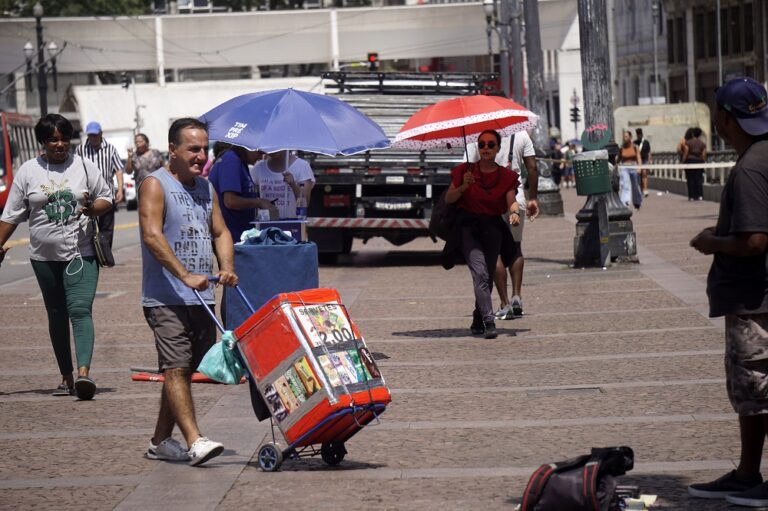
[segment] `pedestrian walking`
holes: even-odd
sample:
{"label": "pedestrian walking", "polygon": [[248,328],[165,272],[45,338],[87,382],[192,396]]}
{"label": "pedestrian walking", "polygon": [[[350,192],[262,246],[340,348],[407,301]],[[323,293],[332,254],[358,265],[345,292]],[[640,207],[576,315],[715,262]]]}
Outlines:
{"label": "pedestrian walking", "polygon": [[252,222],[256,219],[255,212],[257,208],[271,210],[271,216],[277,218],[278,213],[277,206],[265,199],[259,198],[257,187],[249,172],[249,166],[260,160],[263,153],[259,151],[249,151],[244,148],[220,142],[214,145],[215,160],[208,177],[217,194],[222,215],[234,242],[240,241],[243,232],[253,228]]}
{"label": "pedestrian walking", "polygon": [[[509,320],[523,315],[522,285],[524,266],[524,258],[522,249],[523,231],[526,217],[531,221],[537,217],[539,213],[537,196],[538,180],[534,147],[530,137],[526,131],[512,135],[511,143],[512,149],[508,152],[511,170],[517,174],[521,184],[518,188],[515,199],[518,204],[519,223],[514,224],[509,222],[510,213],[505,213],[505,222],[509,227],[512,237],[513,249],[510,262],[506,267],[501,257],[497,258],[494,274],[494,280],[500,299],[500,308],[495,314],[495,318],[501,320]],[[507,276],[508,270],[512,285],[512,297],[508,295]],[[521,162],[526,170],[526,176],[522,177],[521,173],[517,172],[521,167]],[[506,166],[506,156],[500,165]]]}
{"label": "pedestrian walking", "polygon": [[[221,214],[216,194],[211,184],[200,175],[207,160],[208,138],[206,125],[194,118],[183,118],[173,122],[169,131],[169,165],[152,173],[144,180],[139,196],[140,206],[139,211],[142,253],[142,303],[145,317],[154,334],[158,356],[159,370],[165,375],[157,423],[146,454],[147,458],[174,461],[188,460],[191,465],[199,465],[220,454],[224,448],[222,444],[203,437],[197,424],[191,390],[191,375],[216,339],[216,326],[192,291],[196,289],[211,308],[214,304],[214,294],[208,278],[213,274],[213,258],[217,258],[219,270],[217,274],[220,283],[229,286],[236,285],[238,280],[234,272],[232,239]],[[171,436],[175,425],[179,427],[187,443],[187,450]]]}
{"label": "pedestrian walking", "polygon": [[[706,144],[700,139],[702,132],[701,128],[695,127],[686,132],[685,140],[682,146],[682,161],[686,164],[695,164],[706,163],[707,157]],[[703,200],[703,190],[704,170],[701,168],[685,168],[688,197],[689,201],[698,201]]]}
{"label": "pedestrian walking", "polygon": [[[101,173],[104,180],[110,188],[113,200],[110,211],[100,216],[97,221],[100,232],[107,238],[110,248],[112,247],[113,239],[115,213],[117,209],[117,204],[123,200],[124,181],[123,176],[123,164],[115,147],[104,139],[101,126],[98,122],[89,122],[86,127],[87,140],[75,149],[77,154],[94,162]],[[115,179],[118,183],[115,189]]]}
{"label": "pedestrian walking", "polygon": [[575,171],[573,165],[573,158],[576,154],[576,147],[573,142],[569,142],[564,150],[562,151],[564,163],[563,174],[563,180],[566,189],[569,188],[575,188]]}
{"label": "pedestrian walking", "polygon": [[520,206],[515,197],[519,186],[519,179],[510,169],[500,166],[495,160],[501,146],[501,136],[495,130],[485,130],[479,136],[477,143],[481,159],[476,163],[464,163],[454,168],[451,173],[451,181],[445,197],[447,204],[456,204],[456,213],[451,234],[443,250],[442,259],[443,265],[447,270],[453,266],[457,255],[462,256],[469,268],[472,277],[475,299],[472,324],[470,328],[472,335],[483,335],[487,339],[496,338],[497,334],[492,304],[493,276],[499,254],[503,257],[505,266],[511,265],[512,238],[509,228],[505,226],[501,216],[506,212],[510,212],[509,223],[517,226],[520,222]]}
{"label": "pedestrian walking", "polygon": [[149,139],[144,133],[137,133],[134,138],[135,148],[128,148],[128,157],[126,162],[125,173],[133,175],[136,189],[140,187],[142,181],[151,173],[164,166],[165,162],[161,153],[156,149],[151,149],[149,145]]}
{"label": "pedestrian walking", "polygon": [[[635,208],[639,210],[642,204],[643,197],[640,186],[639,180],[638,169],[641,164],[641,156],[639,148],[633,143],[631,131],[624,131],[619,156],[619,161],[622,166],[622,171],[628,178],[631,190],[631,199]],[[625,198],[625,204],[629,207],[629,199]]]}
{"label": "pedestrian walking", "polygon": [[[641,161],[644,166],[652,162],[651,145],[649,141],[645,137],[642,129],[637,127],[635,131],[637,138],[634,142],[640,151]],[[648,197],[649,194],[648,189],[648,169],[642,166],[639,171],[641,188],[644,197]]]}
{"label": "pedestrian walking", "polygon": [[[2,248],[21,222],[28,221],[30,242],[29,249],[31,264],[39,285],[48,317],[49,334],[62,379],[61,383],[52,393],[56,396],[68,396],[76,393],[80,399],[90,400],[96,392],[96,384],[89,376],[95,337],[92,310],[99,274],[99,267],[94,257],[92,217],[97,217],[112,210],[112,192],[93,162],[70,153],[70,142],[74,128],[67,119],[57,114],[48,114],[40,119],[34,129],[36,139],[43,147],[43,154],[22,164],[13,180],[6,206],[0,219],[0,263],[9,249]],[[71,352],[70,324],[74,336],[78,375],[74,379]]]}
{"label": "pedestrian walking", "polygon": [[768,217],[768,116],[767,92],[761,84],[750,78],[738,78],[729,81],[717,91],[715,122],[717,132],[739,155],[723,189],[717,225],[704,230],[691,240],[691,246],[701,253],[714,255],[707,281],[707,290],[711,317],[725,316],[725,368],[728,397],[738,417],[741,443],[741,452],[737,468],[715,481],[688,486],[690,495],[703,498],[724,498],[730,503],[752,507],[768,507],[768,483],[763,482],[760,470],[763,448],[768,429]]}

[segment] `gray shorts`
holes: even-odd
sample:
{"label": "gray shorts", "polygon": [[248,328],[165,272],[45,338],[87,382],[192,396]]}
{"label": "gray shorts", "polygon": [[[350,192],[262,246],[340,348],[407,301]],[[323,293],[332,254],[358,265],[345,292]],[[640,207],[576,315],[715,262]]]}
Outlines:
{"label": "gray shorts", "polygon": [[768,413],[768,313],[748,315],[725,315],[725,335],[726,341],[725,358],[726,382],[729,399],[736,413],[740,415],[752,415]]}
{"label": "gray shorts", "polygon": [[144,314],[147,322],[153,331],[158,355],[158,366],[160,371],[173,368],[189,368],[194,372],[205,354],[216,341],[216,327],[206,311],[200,306],[168,306],[144,307]]}

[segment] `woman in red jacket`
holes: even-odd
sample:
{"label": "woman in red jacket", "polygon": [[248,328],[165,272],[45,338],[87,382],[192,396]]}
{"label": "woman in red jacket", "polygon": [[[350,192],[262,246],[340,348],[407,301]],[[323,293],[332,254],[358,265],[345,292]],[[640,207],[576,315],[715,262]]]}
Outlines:
{"label": "woman in red jacket", "polygon": [[448,204],[456,203],[457,212],[454,224],[455,243],[447,242],[444,251],[459,250],[469,268],[473,282],[475,301],[471,331],[473,335],[482,335],[489,339],[497,336],[494,318],[491,293],[493,284],[493,275],[498,256],[511,260],[513,247],[511,234],[502,217],[506,210],[510,212],[510,224],[517,225],[520,221],[519,205],[515,199],[519,183],[517,176],[508,168],[499,166],[495,161],[501,142],[501,135],[492,129],[480,133],[478,140],[480,159],[477,163],[464,163],[453,169],[451,175],[451,183],[445,197]]}

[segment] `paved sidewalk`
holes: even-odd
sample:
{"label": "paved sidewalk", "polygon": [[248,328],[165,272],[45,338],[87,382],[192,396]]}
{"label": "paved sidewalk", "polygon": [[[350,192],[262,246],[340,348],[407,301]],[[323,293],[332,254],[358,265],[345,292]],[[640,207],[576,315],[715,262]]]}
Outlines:
{"label": "paved sidewalk", "polygon": [[200,469],[143,459],[158,405],[159,384],[131,382],[128,368],[156,364],[152,338],[138,305],[140,253],[136,245],[118,251],[118,267],[102,272],[95,308],[97,339],[93,373],[101,391],[91,403],[48,395],[58,381],[41,298],[33,280],[0,288],[4,315],[0,330],[0,449],[0,509],[232,509],[256,506],[269,509],[510,509],[518,500],[531,472],[540,464],[586,453],[591,446],[628,445],[636,451],[636,468],[624,480],[660,497],[658,509],[731,510],[724,502],[689,500],[685,488],[691,482],[711,479],[734,467],[739,448],[738,427],[724,389],[722,323],[706,317],[705,279],[710,260],[687,247],[690,237],[716,221],[717,203],[690,202],[676,195],[651,195],[634,218],[641,264],[618,264],[606,270],[571,268],[575,213],[585,200],[564,189],[565,218],[540,218],[526,226],[525,318],[499,323],[501,336],[493,341],[467,336],[473,300],[468,270],[461,266],[447,272],[437,262],[438,246],[425,239],[397,248],[378,240],[355,245],[353,254],[334,267],[321,267],[321,286],[337,287],[372,351],[381,354],[380,367],[393,393],[393,402],[379,425],[367,428],[347,443],[349,454],[339,467],[329,469],[318,459],[285,462],[280,473],[262,474],[253,458],[269,427],[255,421],[245,386],[194,385],[194,393],[204,433],[225,443],[226,453]]}

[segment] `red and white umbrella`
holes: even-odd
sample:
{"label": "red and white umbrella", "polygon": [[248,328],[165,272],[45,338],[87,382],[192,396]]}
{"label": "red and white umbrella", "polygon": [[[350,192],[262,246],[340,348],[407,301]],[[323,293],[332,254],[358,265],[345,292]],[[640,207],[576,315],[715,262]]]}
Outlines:
{"label": "red and white umbrella", "polygon": [[489,129],[496,130],[504,137],[537,126],[538,116],[510,99],[497,96],[475,95],[464,96],[442,101],[423,108],[411,116],[394,139],[393,147],[397,148],[421,150],[441,147],[466,145],[468,136],[472,142],[477,134]]}

